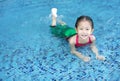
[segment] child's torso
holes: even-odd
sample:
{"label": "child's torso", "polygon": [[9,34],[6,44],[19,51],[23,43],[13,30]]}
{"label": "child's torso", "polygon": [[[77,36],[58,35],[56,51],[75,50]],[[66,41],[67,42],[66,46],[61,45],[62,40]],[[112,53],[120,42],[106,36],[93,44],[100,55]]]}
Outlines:
{"label": "child's torso", "polygon": [[75,35],[75,46],[78,47],[84,46],[88,44],[91,44],[92,42],[90,37],[89,35],[88,41],[89,42],[87,42],[83,44],[84,43],[79,43],[79,39],[78,35]]}

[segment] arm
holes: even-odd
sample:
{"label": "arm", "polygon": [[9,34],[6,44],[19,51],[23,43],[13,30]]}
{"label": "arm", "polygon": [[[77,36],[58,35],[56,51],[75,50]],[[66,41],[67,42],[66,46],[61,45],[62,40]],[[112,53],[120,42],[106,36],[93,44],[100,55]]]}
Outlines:
{"label": "arm", "polygon": [[71,53],[76,55],[77,56],[82,59],[84,56],[79,52],[78,52],[73,44],[70,44]]}
{"label": "arm", "polygon": [[74,54],[81,59],[86,62],[90,61],[90,57],[85,56],[81,54],[81,53],[76,50],[74,42],[71,40],[69,40],[70,47],[72,55],[73,54]]}
{"label": "arm", "polygon": [[91,47],[91,49],[93,52],[93,54],[94,52],[97,57],[99,55],[98,50],[95,44],[95,41],[93,41],[90,47]]}
{"label": "arm", "polygon": [[90,45],[91,49],[96,56],[96,59],[103,60],[105,60],[105,57],[101,55],[99,55],[98,50],[95,44],[95,37],[92,37],[92,41],[93,39],[91,46]]}

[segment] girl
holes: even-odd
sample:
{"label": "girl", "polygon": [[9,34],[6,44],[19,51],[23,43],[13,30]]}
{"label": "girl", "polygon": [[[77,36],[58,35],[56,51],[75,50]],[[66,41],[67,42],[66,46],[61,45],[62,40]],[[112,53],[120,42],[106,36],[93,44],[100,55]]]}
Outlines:
{"label": "girl", "polygon": [[88,16],[81,16],[77,18],[75,25],[75,29],[72,28],[67,26],[63,21],[59,21],[60,24],[56,25],[57,11],[57,9],[56,8],[52,8],[51,11],[52,18],[51,31],[54,35],[61,37],[65,37],[69,42],[71,50],[71,53],[74,54],[84,61],[86,62],[90,61],[90,57],[86,56],[85,56],[76,50],[76,47],[79,47],[84,46],[88,44],[90,44],[90,46],[91,50],[95,53],[96,57],[96,59],[103,60],[105,60],[105,57],[101,55],[99,55],[98,51],[95,45],[95,39],[96,41],[95,36],[91,33],[93,33],[94,27],[93,20]]}

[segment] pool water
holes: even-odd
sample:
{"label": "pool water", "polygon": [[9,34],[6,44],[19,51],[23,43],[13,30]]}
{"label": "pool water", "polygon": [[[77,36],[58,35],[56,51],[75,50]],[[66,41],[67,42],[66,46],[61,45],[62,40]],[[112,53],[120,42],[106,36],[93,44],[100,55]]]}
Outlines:
{"label": "pool water", "polygon": [[[119,13],[120,7],[120,0],[103,0],[105,1],[97,0],[69,0],[0,0],[0,81],[120,81],[120,34],[119,36],[120,31],[119,26],[120,28],[120,11]],[[66,23],[72,27],[74,27],[74,24],[77,17],[81,15],[86,15],[91,16],[94,22],[95,29],[94,30],[94,35],[97,37],[96,44],[100,54],[106,57],[106,61],[95,60],[95,56],[89,48],[89,46],[78,48],[78,50],[87,56],[91,56],[91,61],[87,63],[84,62],[80,59],[74,55],[70,53],[70,49],[68,43],[65,39],[56,37],[51,34],[49,26],[51,23],[51,18],[49,17],[50,11],[54,7],[58,8],[58,17],[65,21]]]}

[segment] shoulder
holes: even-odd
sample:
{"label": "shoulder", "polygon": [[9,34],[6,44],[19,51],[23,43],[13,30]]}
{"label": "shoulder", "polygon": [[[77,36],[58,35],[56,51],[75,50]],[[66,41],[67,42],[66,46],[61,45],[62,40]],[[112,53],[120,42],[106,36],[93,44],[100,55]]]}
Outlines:
{"label": "shoulder", "polygon": [[76,35],[73,36],[68,39],[70,45],[71,43],[73,45],[74,44],[75,46],[76,40]]}
{"label": "shoulder", "polygon": [[96,39],[94,35],[90,35],[90,38],[93,43]]}

